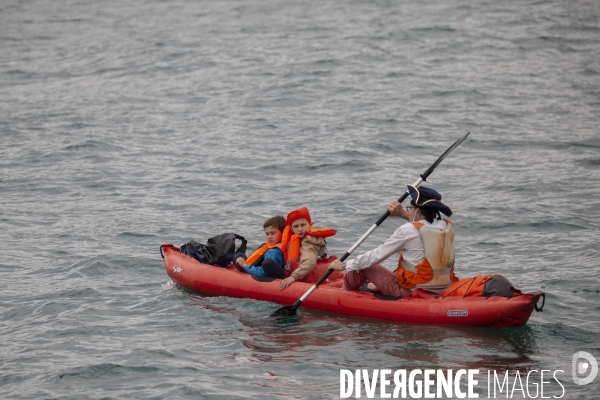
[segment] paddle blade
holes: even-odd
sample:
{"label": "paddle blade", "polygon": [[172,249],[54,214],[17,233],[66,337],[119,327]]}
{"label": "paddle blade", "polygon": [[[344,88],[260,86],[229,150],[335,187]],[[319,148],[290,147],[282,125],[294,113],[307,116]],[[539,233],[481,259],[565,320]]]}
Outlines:
{"label": "paddle blade", "polygon": [[270,315],[269,317],[280,319],[283,319],[288,317],[295,316],[297,308],[293,306],[285,306],[280,308],[271,314]]}
{"label": "paddle blade", "polygon": [[470,132],[467,132],[464,136],[459,139],[452,145],[438,158],[434,164],[430,166],[428,170],[425,171],[421,176],[424,182],[426,179],[433,171],[442,161],[451,152],[463,142],[469,136]]}

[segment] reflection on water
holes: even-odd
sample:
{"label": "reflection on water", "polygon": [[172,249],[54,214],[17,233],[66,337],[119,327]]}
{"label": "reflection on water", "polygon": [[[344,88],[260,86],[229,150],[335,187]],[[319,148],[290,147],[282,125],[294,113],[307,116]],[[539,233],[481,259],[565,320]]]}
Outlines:
{"label": "reflection on water", "polygon": [[[541,368],[539,359],[540,351],[534,330],[529,326],[499,329],[473,327],[397,324],[364,318],[343,317],[300,308],[296,317],[280,320],[273,318],[264,318],[280,306],[272,303],[243,299],[204,297],[180,288],[192,301],[189,305],[200,306],[215,313],[230,316],[243,326],[239,341],[256,360],[290,360],[296,358],[322,359],[322,348],[338,350],[347,357],[334,361],[341,366],[350,367],[356,362],[356,367],[363,367],[385,357],[385,368],[402,368],[407,365],[426,368],[459,368],[487,370],[526,370]],[[357,361],[353,355],[358,352],[363,355]],[[202,332],[202,337],[206,338],[206,333]]]}
{"label": "reflection on water", "polygon": [[[560,396],[564,389],[565,398],[576,398],[574,394],[586,396],[592,389],[573,385],[570,375],[570,357],[583,342],[596,347],[598,342],[587,331],[560,324],[530,324],[520,327],[496,329],[475,327],[397,324],[368,319],[341,316],[300,308],[296,317],[283,320],[267,318],[279,305],[267,302],[221,297],[204,297],[187,292],[187,296],[192,300],[188,305],[199,306],[216,315],[229,318],[239,325],[238,346],[226,357],[215,363],[250,367],[255,371],[261,371],[265,380],[259,385],[275,389],[286,384],[288,376],[300,365],[312,365],[315,370],[303,371],[305,375],[315,374],[320,379],[339,384],[339,370],[376,369],[406,370],[423,369],[479,370],[477,391],[482,399],[487,396],[488,385],[494,388],[494,373],[498,375],[498,385],[504,380],[506,375],[511,388],[515,385],[519,396],[519,378],[525,390],[529,388],[533,396],[541,380],[540,371],[545,369],[545,395]],[[225,343],[219,331],[214,334],[205,331],[197,333],[199,340],[212,341],[222,349],[226,346],[235,347],[230,343]],[[543,342],[550,342],[560,336],[564,345],[560,348],[548,348]],[[323,383],[325,392],[334,393],[336,389]],[[461,381],[461,389],[466,391],[466,381]],[[554,380],[554,372],[560,384]],[[529,372],[530,380],[526,381]]]}

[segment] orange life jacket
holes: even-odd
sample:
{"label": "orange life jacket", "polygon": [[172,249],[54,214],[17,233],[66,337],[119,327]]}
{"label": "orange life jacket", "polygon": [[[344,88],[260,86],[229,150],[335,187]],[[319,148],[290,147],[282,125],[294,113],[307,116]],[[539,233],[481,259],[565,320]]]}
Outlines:
{"label": "orange life jacket", "polygon": [[[254,263],[260,259],[267,251],[273,248],[277,248],[281,249],[279,243],[274,245],[272,244],[265,243],[262,245],[256,250],[246,259],[246,263],[249,265],[254,265]],[[285,263],[285,258],[284,261]]]}
{"label": "orange life jacket", "polygon": [[[284,259],[288,267],[296,266],[300,256],[301,241],[301,237],[293,233],[290,225],[287,225],[282,235],[281,248],[284,254]],[[337,231],[330,228],[314,228],[305,233],[305,236],[328,237],[335,235]]]}
{"label": "orange life jacket", "polygon": [[400,285],[405,288],[421,288],[436,291],[440,291],[445,289],[458,280],[454,273],[454,237],[453,228],[454,224],[450,221],[446,219],[447,225],[446,229],[442,231],[432,228],[420,222],[412,223],[417,228],[422,239],[425,250],[425,257],[421,263],[413,267],[404,261],[401,252],[398,264],[397,275],[397,280]]}

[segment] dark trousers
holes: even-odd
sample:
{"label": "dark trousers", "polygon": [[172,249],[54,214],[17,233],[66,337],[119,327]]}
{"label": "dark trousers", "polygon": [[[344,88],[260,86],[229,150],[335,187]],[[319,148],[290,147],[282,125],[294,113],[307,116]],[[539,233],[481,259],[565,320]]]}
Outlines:
{"label": "dark trousers", "polygon": [[[284,268],[278,265],[276,261],[272,259],[265,259],[261,266],[266,276],[281,279],[285,278],[286,276]],[[247,259],[246,255],[242,253],[237,253],[234,257],[234,262],[240,257]]]}
{"label": "dark trousers", "polygon": [[271,259],[265,259],[262,264],[262,267],[266,275],[272,277],[280,279],[283,279],[285,276],[284,270],[275,260]]}

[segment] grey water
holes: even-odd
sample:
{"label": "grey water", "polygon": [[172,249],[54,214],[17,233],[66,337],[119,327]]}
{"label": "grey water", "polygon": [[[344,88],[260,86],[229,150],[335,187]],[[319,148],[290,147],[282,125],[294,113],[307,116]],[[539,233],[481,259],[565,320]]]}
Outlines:
{"label": "grey water", "polygon": [[[340,369],[480,369],[478,395],[487,399],[487,372],[551,370],[565,389],[547,374],[544,396],[580,399],[597,399],[600,378],[587,385],[575,385],[571,373],[573,353],[584,350],[600,360],[600,3],[591,0],[503,1],[280,1],[104,0],[30,1],[4,0],[0,10],[0,399],[315,399],[340,397]],[[196,295],[171,285],[158,250],[163,242],[177,245],[232,231],[247,237],[252,248],[262,243],[262,221],[305,204],[318,225],[336,228],[339,233],[328,241],[330,254],[342,255],[449,145],[470,130],[471,136],[432,173],[425,184],[438,190],[454,212],[457,236],[457,274],[461,277],[500,272],[524,292],[546,292],[546,306],[523,327],[501,329],[406,325],[299,310],[298,318],[282,323],[263,318],[280,306],[274,303]],[[356,252],[376,248],[401,222],[389,217]],[[525,398],[518,386],[511,398]]]}

